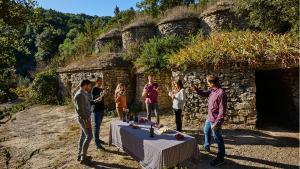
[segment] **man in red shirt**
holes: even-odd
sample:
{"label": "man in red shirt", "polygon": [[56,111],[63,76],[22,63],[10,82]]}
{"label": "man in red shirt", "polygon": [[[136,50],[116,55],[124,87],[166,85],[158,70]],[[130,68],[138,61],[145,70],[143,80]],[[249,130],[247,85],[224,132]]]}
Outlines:
{"label": "man in red shirt", "polygon": [[208,103],[208,112],[204,128],[205,141],[204,145],[204,149],[209,152],[210,152],[210,145],[211,135],[213,135],[214,139],[218,145],[218,151],[216,159],[215,159],[210,163],[212,166],[216,166],[220,165],[224,163],[225,149],[223,138],[221,133],[221,127],[224,121],[224,116],[226,112],[227,106],[227,97],[225,91],[221,88],[218,77],[212,75],[208,75],[207,78],[208,90],[203,90],[196,88],[198,87],[193,86],[194,90],[198,95],[209,98]]}
{"label": "man in red shirt", "polygon": [[153,75],[149,75],[148,78],[148,82],[145,86],[142,95],[145,99],[146,108],[147,112],[147,117],[150,122],[151,120],[151,116],[152,112],[154,112],[157,119],[156,121],[159,125],[159,112],[158,99],[159,87],[157,83],[155,83],[154,77]]}

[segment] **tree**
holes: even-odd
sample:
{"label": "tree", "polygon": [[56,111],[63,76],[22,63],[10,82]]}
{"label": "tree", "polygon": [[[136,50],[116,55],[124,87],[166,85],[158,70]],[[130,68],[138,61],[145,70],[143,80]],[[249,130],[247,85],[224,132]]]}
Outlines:
{"label": "tree", "polygon": [[137,3],[136,5],[141,11],[150,15],[154,17],[156,17],[158,15],[159,11],[159,0],[142,0],[142,1]]}
{"label": "tree", "polygon": [[63,38],[62,30],[57,30],[51,27],[46,27],[44,31],[41,34],[37,35],[36,42],[37,52],[35,55],[37,59],[37,60],[47,62],[49,62],[57,53],[58,46],[63,42]]}
{"label": "tree", "polygon": [[236,0],[235,4],[235,12],[241,17],[245,18],[251,26],[257,29],[262,30],[269,31],[277,33],[283,33],[289,31],[293,29],[298,31],[299,27],[299,0],[288,0],[284,1],[276,0]]}
{"label": "tree", "polygon": [[142,1],[137,3],[136,5],[139,9],[145,13],[146,13],[154,17],[156,17],[162,12],[163,12],[168,9],[172,8],[176,6],[183,5],[183,0],[142,0]]}
{"label": "tree", "polygon": [[120,11],[119,7],[117,5],[114,10],[114,15],[117,16],[119,15]]}
{"label": "tree", "polygon": [[27,40],[22,37],[26,29],[26,24],[30,24],[32,20],[32,10],[35,4],[30,1],[22,0],[23,1],[13,0],[2,0],[0,3],[0,64],[0,102],[5,101],[10,98],[14,98],[15,94],[12,93],[10,89],[16,86],[15,70],[14,67],[16,63],[16,52],[29,52],[25,45]]}

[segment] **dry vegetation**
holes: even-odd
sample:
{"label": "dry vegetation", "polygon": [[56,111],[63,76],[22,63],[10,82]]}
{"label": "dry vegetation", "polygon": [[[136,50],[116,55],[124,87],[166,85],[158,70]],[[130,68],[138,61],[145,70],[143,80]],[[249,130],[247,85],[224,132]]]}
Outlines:
{"label": "dry vegetation", "polygon": [[229,1],[213,1],[215,2],[211,2],[208,4],[203,8],[205,10],[201,13],[201,17],[212,14],[218,11],[218,12],[221,11],[228,10],[233,6],[233,2]]}
{"label": "dry vegetation", "polygon": [[114,28],[109,31],[101,35],[98,39],[103,39],[119,36],[121,36],[121,33],[119,29],[118,28]]}
{"label": "dry vegetation", "polygon": [[164,16],[160,21],[159,23],[162,24],[162,23],[166,23],[171,21],[175,21],[185,19],[194,18],[198,18],[199,14],[197,11],[197,9],[193,7],[179,6],[174,8],[173,8],[166,11],[163,16]]}
{"label": "dry vegetation", "polygon": [[156,23],[155,19],[150,16],[142,14],[140,14],[136,16],[128,25],[123,28],[123,31],[134,28],[138,27],[147,26],[151,26],[156,25]]}
{"label": "dry vegetation", "polygon": [[235,32],[221,32],[215,33],[206,39],[203,37],[199,38],[189,46],[172,55],[169,61],[172,66],[179,67],[186,65],[190,66],[211,63],[215,65],[227,63],[238,62],[248,62],[250,66],[254,66],[265,63],[263,61],[272,61],[285,64],[288,63],[298,63],[300,58],[299,45],[299,40],[290,34],[274,34],[266,32],[257,32],[245,31],[243,32],[237,31]]}

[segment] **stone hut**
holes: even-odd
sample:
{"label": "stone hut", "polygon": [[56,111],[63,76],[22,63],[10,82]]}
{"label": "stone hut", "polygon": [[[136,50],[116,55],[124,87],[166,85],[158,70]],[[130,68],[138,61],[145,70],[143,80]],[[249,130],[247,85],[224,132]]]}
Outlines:
{"label": "stone hut", "polygon": [[105,102],[108,108],[115,108],[114,99],[114,91],[118,83],[123,83],[127,85],[128,90],[128,94],[127,98],[129,104],[133,99],[135,91],[135,84],[132,82],[134,81],[131,74],[131,64],[123,60],[120,56],[120,54],[112,53],[102,55],[100,58],[90,58],[78,61],[70,64],[66,67],[58,70],[59,78],[61,82],[61,90],[64,96],[73,96],[75,92],[79,89],[80,82],[85,79],[94,80],[98,77],[103,78],[104,88],[108,88],[109,92],[108,91],[109,95],[105,98]]}
{"label": "stone hut", "polygon": [[[284,66],[280,63],[276,63],[269,61],[262,65],[261,65],[254,68],[245,63],[241,63],[229,64],[216,68],[212,65],[208,64],[197,67],[191,67],[183,72],[176,71],[172,72],[173,78],[182,78],[187,88],[193,83],[202,88],[206,88],[206,76],[209,74],[213,74],[219,76],[221,83],[227,94],[228,98],[228,111],[226,117],[226,121],[232,124],[241,124],[254,127],[264,127],[265,125],[269,125],[287,127],[291,129],[298,129],[299,117],[298,111],[299,109],[299,64],[292,64]],[[207,99],[198,96],[189,89],[187,91],[187,102],[184,110],[186,123],[192,124],[194,120],[196,125],[199,120],[204,122],[207,111]]]}
{"label": "stone hut", "polygon": [[117,52],[121,50],[122,48],[122,39],[121,32],[117,29],[115,28],[106,33],[102,35],[98,38],[96,39],[95,48],[95,53],[99,53],[102,47],[111,42],[114,47],[115,52]]}
{"label": "stone hut", "polygon": [[193,12],[187,11],[187,9],[183,9],[179,8],[176,14],[175,12],[170,12],[166,17],[159,22],[158,27],[159,32],[160,36],[166,36],[175,35],[181,37],[186,37],[192,34],[194,34],[198,31],[200,23],[198,18],[198,14]]}
{"label": "stone hut", "polygon": [[126,49],[127,49],[131,46],[129,45],[134,45],[138,43],[144,42],[153,37],[156,35],[156,27],[155,22],[149,19],[150,20],[147,19],[143,20],[139,20],[131,24],[130,24],[123,28],[122,33],[123,48]]}
{"label": "stone hut", "polygon": [[240,29],[245,28],[246,26],[242,20],[238,19],[236,15],[232,12],[230,11],[234,4],[231,2],[224,1],[220,1],[215,5],[212,6],[200,14],[200,26],[205,34],[209,34],[212,31],[228,30],[233,28],[231,27],[234,27]]}

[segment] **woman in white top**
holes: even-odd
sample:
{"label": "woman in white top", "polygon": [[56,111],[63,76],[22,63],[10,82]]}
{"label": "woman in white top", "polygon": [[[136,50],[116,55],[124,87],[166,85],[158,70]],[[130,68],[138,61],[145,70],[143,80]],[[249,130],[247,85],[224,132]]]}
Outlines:
{"label": "woman in white top", "polygon": [[183,87],[183,84],[181,80],[176,80],[178,81],[174,81],[172,86],[175,86],[171,88],[174,90],[170,91],[169,92],[169,96],[172,98],[173,102],[173,110],[175,114],[176,128],[177,131],[181,132],[182,130],[182,111],[184,106],[185,100],[185,91]]}

